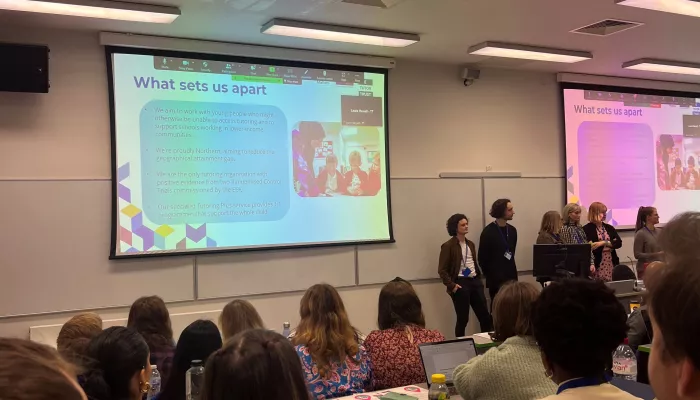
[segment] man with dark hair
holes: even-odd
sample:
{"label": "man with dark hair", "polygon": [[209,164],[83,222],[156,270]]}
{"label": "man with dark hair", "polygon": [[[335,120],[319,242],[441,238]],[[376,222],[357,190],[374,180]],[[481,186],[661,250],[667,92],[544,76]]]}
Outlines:
{"label": "man with dark hair", "polygon": [[512,280],[518,280],[517,270],[515,260],[515,254],[517,243],[517,229],[508,223],[514,216],[513,204],[509,199],[498,199],[493,204],[489,214],[496,220],[484,228],[480,237],[479,255],[478,259],[486,278],[486,282],[492,304],[501,286],[505,283]]}
{"label": "man with dark hair", "polygon": [[482,280],[482,273],[479,267],[474,243],[466,238],[468,231],[468,218],[463,214],[454,214],[447,220],[446,227],[451,239],[442,244],[439,258],[438,273],[452,300],[457,318],[455,328],[455,337],[464,337],[469,318],[469,308],[472,307],[479,321],[482,333],[492,331],[492,321],[487,307]]}

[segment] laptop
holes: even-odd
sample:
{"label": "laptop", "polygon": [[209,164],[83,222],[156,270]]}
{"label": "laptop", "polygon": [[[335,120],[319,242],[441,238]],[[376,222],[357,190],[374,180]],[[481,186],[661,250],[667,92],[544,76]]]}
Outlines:
{"label": "laptop", "polygon": [[459,338],[459,339],[430,343],[419,344],[419,350],[422,364],[424,368],[426,379],[429,388],[432,383],[431,380],[433,374],[439,373],[445,375],[448,389],[451,395],[456,395],[456,389],[453,382],[453,372],[456,367],[464,363],[477,356],[476,344],[472,338]]}

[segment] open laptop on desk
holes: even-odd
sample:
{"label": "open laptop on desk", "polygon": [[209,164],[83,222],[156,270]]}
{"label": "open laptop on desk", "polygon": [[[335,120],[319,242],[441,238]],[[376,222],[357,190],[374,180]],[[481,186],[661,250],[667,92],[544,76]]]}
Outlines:
{"label": "open laptop on desk", "polygon": [[460,338],[458,339],[432,343],[426,343],[419,345],[419,350],[423,366],[425,371],[428,388],[432,383],[432,374],[440,373],[445,375],[448,388],[451,395],[456,394],[456,390],[453,381],[453,372],[456,367],[464,363],[477,356],[476,346],[473,338]]}

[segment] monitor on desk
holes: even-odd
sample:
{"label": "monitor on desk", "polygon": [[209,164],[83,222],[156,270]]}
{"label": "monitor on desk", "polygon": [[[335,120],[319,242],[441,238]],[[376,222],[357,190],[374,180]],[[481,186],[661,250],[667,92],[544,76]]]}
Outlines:
{"label": "monitor on desk", "polygon": [[419,349],[426,376],[426,380],[429,386],[432,382],[432,375],[437,373],[445,375],[448,385],[452,384],[452,375],[455,368],[464,363],[477,356],[476,346],[473,338],[462,338],[458,339],[432,343],[426,343],[419,345]]}
{"label": "monitor on desk", "polygon": [[533,275],[539,281],[555,280],[574,277],[585,278],[589,276],[591,244],[535,244],[533,250]]}

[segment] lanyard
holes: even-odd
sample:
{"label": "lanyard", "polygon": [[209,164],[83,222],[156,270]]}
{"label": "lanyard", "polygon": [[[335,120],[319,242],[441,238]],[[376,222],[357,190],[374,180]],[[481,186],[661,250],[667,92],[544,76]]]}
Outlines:
{"label": "lanyard", "polygon": [[644,227],[651,235],[655,237],[655,233],[653,232],[645,225]]}
{"label": "lanyard", "polygon": [[556,234],[552,233],[551,235],[557,242],[561,242],[561,239],[559,234]]}
{"label": "lanyard", "polygon": [[509,237],[509,231],[507,223],[506,226],[506,234],[504,235],[498,224],[494,220],[494,225],[496,226],[499,233],[505,245],[508,252],[510,252]]}
{"label": "lanyard", "polygon": [[609,382],[609,378],[607,376],[603,377],[590,377],[578,378],[570,380],[560,385],[557,391],[557,395],[566,390],[584,387],[593,386],[597,386],[601,384]]}

